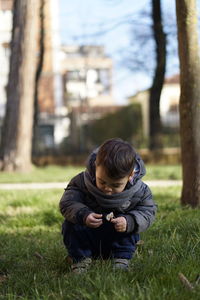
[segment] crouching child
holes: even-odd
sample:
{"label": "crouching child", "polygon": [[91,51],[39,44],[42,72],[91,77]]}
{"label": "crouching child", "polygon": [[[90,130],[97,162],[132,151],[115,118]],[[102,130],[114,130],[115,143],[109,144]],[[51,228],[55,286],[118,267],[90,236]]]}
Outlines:
{"label": "crouching child", "polygon": [[152,199],[152,194],[149,188],[141,179],[145,174],[145,169],[144,164],[141,158],[129,143],[120,139],[111,139],[106,141],[97,149],[91,154],[88,160],[86,170],[75,176],[68,185],[60,201],[60,210],[65,219],[62,227],[62,231],[64,243],[73,262],[72,267],[73,272],[81,273],[87,270],[91,264],[93,258],[112,259],[114,269],[120,269],[127,270],[131,259],[135,253],[136,245],[139,240],[139,234],[144,231],[151,225],[155,218],[156,206]]}

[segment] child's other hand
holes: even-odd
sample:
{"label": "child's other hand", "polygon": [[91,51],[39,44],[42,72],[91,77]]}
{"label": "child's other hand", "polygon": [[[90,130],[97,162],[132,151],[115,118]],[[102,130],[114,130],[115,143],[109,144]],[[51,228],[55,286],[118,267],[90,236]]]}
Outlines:
{"label": "child's other hand", "polygon": [[90,213],[87,217],[85,221],[86,226],[93,228],[96,228],[100,226],[100,224],[101,226],[103,222],[102,219],[102,214]]}
{"label": "child's other hand", "polygon": [[115,230],[118,232],[125,232],[127,227],[127,223],[126,218],[121,216],[122,217],[113,218],[110,222],[114,224]]}

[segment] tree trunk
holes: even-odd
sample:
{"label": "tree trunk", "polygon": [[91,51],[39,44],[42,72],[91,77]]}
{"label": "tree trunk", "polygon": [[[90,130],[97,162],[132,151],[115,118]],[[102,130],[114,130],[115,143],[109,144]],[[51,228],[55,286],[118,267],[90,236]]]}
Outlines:
{"label": "tree trunk", "polygon": [[184,205],[189,205],[193,207],[200,206],[200,75],[200,63],[198,41],[197,15],[196,0],[181,0],[183,1],[176,0],[176,8],[178,32],[179,55],[180,63],[180,83],[181,87],[180,104],[180,123],[181,145],[182,156],[183,178],[183,184],[181,202]]}
{"label": "tree trunk", "polygon": [[7,92],[7,101],[6,114],[2,131],[1,152],[0,157],[2,170],[19,170],[24,171],[29,169],[31,165],[32,130],[33,123],[34,101],[35,79],[37,60],[39,13],[40,1],[30,0],[14,0],[13,21],[13,25],[11,49],[10,68]]}
{"label": "tree trunk", "polygon": [[34,103],[34,109],[33,128],[32,148],[32,155],[33,157],[35,153],[36,155],[37,147],[37,134],[38,128],[39,108],[39,104],[38,100],[39,90],[39,79],[40,79],[43,67],[44,60],[45,46],[44,40],[45,32],[44,23],[45,15],[44,10],[45,0],[40,0],[40,6],[39,25],[40,29],[39,38],[39,58],[36,73],[35,80],[35,84]]}
{"label": "tree trunk", "polygon": [[162,129],[160,117],[160,98],[163,85],[164,81],[166,65],[166,38],[165,34],[163,30],[162,22],[161,5],[160,0],[152,0],[152,9],[153,29],[154,37],[156,45],[156,67],[152,86],[150,90],[149,108],[150,132],[150,137],[149,146],[151,150],[154,150],[162,147],[162,143],[161,138]]}

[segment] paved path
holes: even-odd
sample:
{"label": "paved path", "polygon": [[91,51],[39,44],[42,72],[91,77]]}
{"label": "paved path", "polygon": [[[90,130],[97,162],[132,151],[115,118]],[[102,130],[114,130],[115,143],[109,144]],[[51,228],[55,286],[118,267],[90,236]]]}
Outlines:
{"label": "paved path", "polygon": [[[8,183],[0,184],[0,190],[15,190],[34,189],[64,189],[67,185],[67,183],[65,182],[54,182],[50,183]],[[156,187],[154,186],[161,187],[178,186],[182,185],[182,181],[180,180],[154,180],[150,181],[143,181],[151,187]]]}

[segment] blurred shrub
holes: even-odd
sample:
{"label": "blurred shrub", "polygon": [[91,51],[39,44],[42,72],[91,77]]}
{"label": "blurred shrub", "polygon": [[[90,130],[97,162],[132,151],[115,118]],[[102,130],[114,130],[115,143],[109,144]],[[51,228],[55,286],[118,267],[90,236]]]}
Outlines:
{"label": "blurred shrub", "polygon": [[124,107],[118,111],[114,113],[110,113],[106,115],[100,119],[94,120],[85,126],[85,132],[87,132],[87,140],[94,146],[100,145],[103,141],[110,138],[117,137],[121,138],[130,142],[137,148],[143,141],[142,124],[142,119],[141,108],[140,104],[135,103]]}

